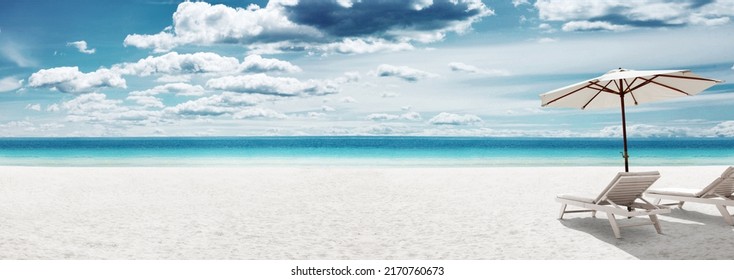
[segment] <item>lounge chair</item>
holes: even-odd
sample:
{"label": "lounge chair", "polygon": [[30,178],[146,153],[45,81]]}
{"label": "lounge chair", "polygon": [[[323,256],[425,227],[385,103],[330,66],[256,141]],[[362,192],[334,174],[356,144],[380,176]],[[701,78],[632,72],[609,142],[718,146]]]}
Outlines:
{"label": "lounge chair", "polygon": [[[649,188],[660,176],[659,172],[655,171],[651,172],[619,172],[605,189],[594,199],[570,195],[558,195],[555,200],[562,204],[559,219],[563,218],[564,214],[568,213],[591,212],[594,218],[597,211],[605,212],[610,223],[613,231],[616,238],[621,238],[620,231],[620,227],[625,227],[645,225],[653,225],[658,233],[663,234],[656,214],[661,214],[670,213],[670,209],[658,207],[642,198],[643,192]],[[649,216],[650,220],[640,223],[636,223],[620,226],[617,222],[615,216],[621,216],[630,218],[636,216],[645,216]],[[584,208],[584,210],[566,210],[568,205]]]}
{"label": "lounge chair", "polygon": [[655,198],[656,205],[663,199],[677,201],[677,203],[663,204],[664,205],[677,205],[680,209],[685,202],[694,202],[715,205],[723,217],[727,224],[734,226],[734,219],[726,207],[734,207],[734,166],[729,166],[722,174],[719,178],[717,178],[707,186],[701,190],[672,188],[666,189],[651,189],[646,192],[646,197]]}

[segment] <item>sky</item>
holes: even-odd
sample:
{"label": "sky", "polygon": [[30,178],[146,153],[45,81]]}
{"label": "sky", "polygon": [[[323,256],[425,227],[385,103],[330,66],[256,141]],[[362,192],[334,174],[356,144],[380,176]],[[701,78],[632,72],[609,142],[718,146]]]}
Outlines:
{"label": "sky", "polygon": [[697,95],[627,108],[628,133],[633,137],[734,137],[734,0],[539,0],[485,1],[474,0],[301,0],[188,2],[168,0],[95,1],[91,0],[37,0],[29,1],[0,1],[0,137],[234,136],[367,135],[394,136],[587,137],[619,137],[621,132],[619,109],[585,110],[540,107],[539,94],[602,75],[611,69],[688,69],[699,75],[725,81]]}

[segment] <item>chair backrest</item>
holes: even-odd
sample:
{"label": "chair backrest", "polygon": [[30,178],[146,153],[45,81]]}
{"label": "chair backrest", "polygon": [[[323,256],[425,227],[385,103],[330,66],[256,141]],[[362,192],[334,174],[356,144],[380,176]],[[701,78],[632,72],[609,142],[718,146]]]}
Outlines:
{"label": "chair backrest", "polygon": [[726,197],[731,197],[734,192],[734,166],[730,166],[724,171],[720,177],[716,179],[706,187],[696,194],[697,197],[709,196],[714,195],[718,195]]}
{"label": "chair backrest", "polygon": [[659,172],[655,171],[649,172],[619,172],[610,183],[600,194],[594,202],[598,204],[611,200],[616,204],[625,206],[631,204],[647,190],[654,182],[660,178]]}

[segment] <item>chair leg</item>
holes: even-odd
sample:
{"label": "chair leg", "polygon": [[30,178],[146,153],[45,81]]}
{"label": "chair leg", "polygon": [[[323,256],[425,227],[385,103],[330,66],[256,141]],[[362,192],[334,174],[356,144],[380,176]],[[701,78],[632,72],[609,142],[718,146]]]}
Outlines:
{"label": "chair leg", "polygon": [[558,219],[562,219],[566,209],[567,205],[568,204],[562,204],[561,207],[559,217]]}
{"label": "chair leg", "polygon": [[660,198],[656,198],[653,203],[656,205],[659,205],[662,199]]}
{"label": "chair leg", "polygon": [[592,213],[592,218],[596,218],[596,214],[597,212],[598,211],[594,210],[590,213]]}
{"label": "chair leg", "polygon": [[607,212],[607,216],[611,225],[613,231],[616,238],[621,238],[620,230],[615,217],[614,214],[608,213]]}
{"label": "chair leg", "polygon": [[655,215],[649,215],[651,221],[652,221],[655,228],[658,234],[662,234],[661,226],[660,225],[657,215],[653,214]]}
{"label": "chair leg", "polygon": [[678,204],[679,209],[682,209],[683,205],[684,205],[685,201],[680,201]]}
{"label": "chair leg", "polygon": [[726,206],[722,205],[716,205],[717,208],[723,217],[725,221],[728,225],[734,226],[734,219],[727,209],[726,210]]}

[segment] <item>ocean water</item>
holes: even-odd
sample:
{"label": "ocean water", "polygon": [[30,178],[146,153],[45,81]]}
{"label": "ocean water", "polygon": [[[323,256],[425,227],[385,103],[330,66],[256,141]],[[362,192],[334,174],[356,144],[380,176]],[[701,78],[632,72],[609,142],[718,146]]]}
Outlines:
{"label": "ocean water", "polygon": [[[623,166],[622,139],[600,138],[487,138],[465,137],[196,137],[192,138],[0,138],[0,165],[9,166],[291,166],[443,166]],[[734,139],[722,138],[666,138],[662,139],[629,139],[630,166],[669,165],[734,165]]]}

